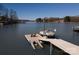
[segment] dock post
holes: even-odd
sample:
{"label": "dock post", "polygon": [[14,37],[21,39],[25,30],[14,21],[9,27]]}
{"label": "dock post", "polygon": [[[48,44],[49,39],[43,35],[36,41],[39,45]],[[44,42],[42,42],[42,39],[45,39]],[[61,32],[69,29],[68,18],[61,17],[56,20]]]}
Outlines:
{"label": "dock post", "polygon": [[52,55],[52,44],[50,42],[50,55]]}

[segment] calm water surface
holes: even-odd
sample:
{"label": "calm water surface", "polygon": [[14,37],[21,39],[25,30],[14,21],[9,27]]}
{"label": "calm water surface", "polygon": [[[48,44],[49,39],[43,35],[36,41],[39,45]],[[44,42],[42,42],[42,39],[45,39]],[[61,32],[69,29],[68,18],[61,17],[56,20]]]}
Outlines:
{"label": "calm water surface", "polygon": [[[21,54],[26,55],[49,55],[50,53],[50,46],[48,44],[44,44],[44,48],[40,49],[42,48],[36,48],[38,49],[34,50],[33,49],[26,39],[25,39],[24,35],[27,34],[34,33],[38,33],[39,31],[44,29],[44,26],[43,28],[44,24],[42,23],[28,23],[24,24],[18,24],[8,25],[0,26],[0,54],[6,54],[4,55],[8,54],[7,55],[13,54],[11,55],[15,54],[19,54],[23,55]],[[56,37],[59,38],[63,39],[77,45],[79,45],[79,33],[76,33],[72,31],[72,26],[79,25],[79,23],[46,23],[45,27],[46,29],[51,28],[52,28],[52,32],[55,27],[57,29],[56,33]],[[59,53],[54,52],[56,53],[52,53],[52,55],[57,54]]]}

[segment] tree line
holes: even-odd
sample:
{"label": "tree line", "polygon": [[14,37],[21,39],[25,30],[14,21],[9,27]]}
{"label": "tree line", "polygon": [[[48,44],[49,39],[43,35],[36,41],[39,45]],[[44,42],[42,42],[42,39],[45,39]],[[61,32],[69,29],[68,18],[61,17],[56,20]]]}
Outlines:
{"label": "tree line", "polygon": [[[55,22],[61,20],[61,18],[57,18],[49,17],[51,18],[44,17],[46,18],[38,18],[37,17],[36,22]],[[70,22],[71,21],[70,16],[66,16],[63,18],[64,22]]]}

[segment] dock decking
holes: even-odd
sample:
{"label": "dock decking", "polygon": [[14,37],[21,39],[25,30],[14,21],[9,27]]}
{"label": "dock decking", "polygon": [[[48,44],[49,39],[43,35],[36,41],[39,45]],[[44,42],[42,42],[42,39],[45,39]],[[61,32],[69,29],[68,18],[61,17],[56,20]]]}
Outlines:
{"label": "dock decking", "polygon": [[29,35],[25,35],[26,39],[30,42],[34,50],[35,48],[33,44],[33,42],[37,42],[35,43],[39,44],[40,47],[43,47],[40,42],[41,41],[47,41],[54,45],[55,46],[61,49],[67,53],[73,55],[79,55],[79,46],[73,44],[64,40],[60,39],[49,39],[45,37],[43,37],[38,34],[37,33],[36,37],[32,37]]}
{"label": "dock decking", "polygon": [[61,39],[54,39],[50,41],[50,43],[61,49],[67,53],[73,55],[79,55],[79,46],[73,44],[69,42],[65,41]]}
{"label": "dock decking", "polygon": [[[40,42],[41,41],[38,41],[43,38],[41,36],[37,34],[36,37],[31,37],[31,35],[25,35],[26,38],[30,43],[33,48],[34,49],[35,49],[34,42],[38,44],[39,46],[43,48],[43,47]],[[43,39],[45,38],[44,36]],[[41,39],[39,39],[39,38],[40,38]]]}

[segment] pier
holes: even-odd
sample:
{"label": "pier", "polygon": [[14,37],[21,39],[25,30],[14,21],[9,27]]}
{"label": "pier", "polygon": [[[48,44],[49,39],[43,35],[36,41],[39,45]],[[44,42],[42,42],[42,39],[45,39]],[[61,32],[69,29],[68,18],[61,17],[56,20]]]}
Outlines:
{"label": "pier", "polygon": [[79,55],[79,46],[76,45],[62,39],[50,39],[44,36],[45,37],[43,37],[38,34],[37,33],[35,37],[31,37],[31,35],[25,35],[25,37],[32,46],[34,50],[35,48],[33,43],[36,42],[39,46],[43,48],[42,43],[41,45],[40,41],[45,41],[49,42],[60,49],[67,53],[71,55]]}

